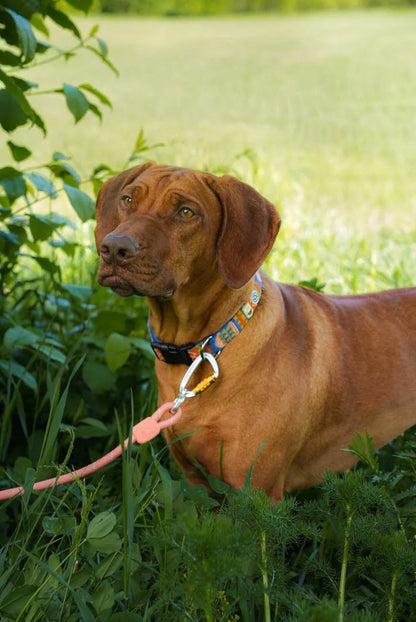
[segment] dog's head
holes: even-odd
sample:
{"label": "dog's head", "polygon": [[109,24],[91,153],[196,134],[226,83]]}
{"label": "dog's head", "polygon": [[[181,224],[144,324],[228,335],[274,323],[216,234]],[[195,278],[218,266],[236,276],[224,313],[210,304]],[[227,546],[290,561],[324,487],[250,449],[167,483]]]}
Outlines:
{"label": "dog's head", "polygon": [[100,255],[98,281],[102,285],[111,287],[118,295],[127,296],[135,294],[164,299],[170,299],[180,287],[186,284],[197,283],[202,287],[220,275],[229,287],[239,289],[250,279],[264,261],[272,246],[280,226],[280,219],[275,207],[251,187],[231,176],[217,177],[208,173],[159,165],[149,162],[117,175],[104,183],[98,195],[96,209],[97,224],[95,234],[97,249]]}

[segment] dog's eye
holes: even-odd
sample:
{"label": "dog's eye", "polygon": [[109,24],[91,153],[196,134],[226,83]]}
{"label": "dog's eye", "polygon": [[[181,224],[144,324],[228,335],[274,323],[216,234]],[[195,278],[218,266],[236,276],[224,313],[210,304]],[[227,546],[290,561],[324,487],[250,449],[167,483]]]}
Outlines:
{"label": "dog's eye", "polygon": [[132,197],[128,195],[124,195],[121,197],[121,201],[124,206],[129,208],[132,204]]}
{"label": "dog's eye", "polygon": [[191,208],[187,207],[182,207],[179,211],[179,215],[184,219],[191,219],[195,214],[195,213]]}

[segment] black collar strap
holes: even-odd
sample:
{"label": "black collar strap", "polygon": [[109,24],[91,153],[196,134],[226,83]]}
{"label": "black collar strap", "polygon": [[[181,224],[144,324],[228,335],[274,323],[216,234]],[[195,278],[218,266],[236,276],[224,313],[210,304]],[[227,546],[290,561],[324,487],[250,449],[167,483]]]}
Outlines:
{"label": "black collar strap", "polygon": [[191,365],[194,360],[203,352],[209,353],[216,357],[218,357],[224,347],[238,335],[253,315],[256,308],[259,302],[262,290],[262,281],[259,271],[255,276],[254,286],[249,301],[245,302],[238,310],[236,314],[229,320],[216,332],[197,343],[190,343],[180,346],[169,343],[165,343],[159,340],[154,333],[149,323],[149,329],[151,340],[151,345],[158,359],[169,364],[180,364]]}

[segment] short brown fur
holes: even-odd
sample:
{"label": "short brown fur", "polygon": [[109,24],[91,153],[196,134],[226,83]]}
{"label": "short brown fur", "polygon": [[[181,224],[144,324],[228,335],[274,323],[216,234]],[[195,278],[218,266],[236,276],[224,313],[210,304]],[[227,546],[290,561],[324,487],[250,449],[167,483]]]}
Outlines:
{"label": "short brown fur", "polygon": [[[368,431],[378,448],[416,423],[416,287],[356,296],[328,296],[300,287],[276,283],[263,274],[263,293],[257,310],[241,334],[225,347],[219,359],[220,377],[208,391],[184,403],[182,420],[165,433],[167,442],[188,434],[183,440],[170,444],[171,452],[192,483],[205,481],[197,464],[235,487],[242,487],[253,464],[252,483],[277,501],[285,492],[317,484],[326,470],[344,471],[356,461],[352,454],[341,450],[349,445],[356,433]],[[115,176],[103,185],[97,200],[96,244],[101,256],[98,281],[123,296],[138,294],[148,298],[151,326],[160,340],[181,345],[200,340],[219,329],[249,297],[253,286],[253,277],[271,249],[281,221],[274,207],[251,187],[230,176],[217,177],[207,173],[148,163]],[[174,399],[186,367],[182,365],[171,365],[155,360],[160,404]]]}

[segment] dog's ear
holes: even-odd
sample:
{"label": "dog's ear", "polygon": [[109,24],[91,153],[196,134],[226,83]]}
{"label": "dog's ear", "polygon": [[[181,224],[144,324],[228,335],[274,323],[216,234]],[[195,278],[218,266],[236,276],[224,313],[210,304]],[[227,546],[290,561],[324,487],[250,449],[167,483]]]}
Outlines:
{"label": "dog's ear", "polygon": [[121,188],[131,182],[143,172],[156,163],[150,161],[127,170],[111,178],[104,183],[98,192],[96,204],[96,218],[97,222],[95,230],[95,239],[98,252],[102,241],[106,235],[114,230],[119,225],[118,214],[118,196]]}
{"label": "dog's ear", "polygon": [[281,219],[275,207],[254,189],[250,186],[229,175],[225,175],[214,182],[214,186],[221,203],[223,211],[222,225],[217,244],[218,259],[220,272],[226,284],[235,289],[242,287],[257,271],[267,256],[272,247],[280,227]]}

